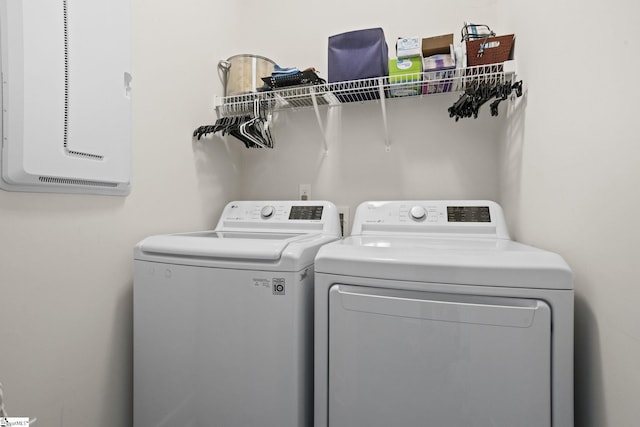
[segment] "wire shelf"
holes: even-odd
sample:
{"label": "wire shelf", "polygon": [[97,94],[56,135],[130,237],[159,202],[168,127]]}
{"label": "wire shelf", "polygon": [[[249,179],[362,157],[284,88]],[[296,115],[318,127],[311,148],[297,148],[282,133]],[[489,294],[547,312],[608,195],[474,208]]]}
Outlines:
{"label": "wire shelf", "polygon": [[249,115],[255,110],[256,101],[260,103],[260,107],[275,111],[290,109],[315,108],[322,106],[333,106],[349,103],[381,100],[379,98],[399,98],[409,96],[426,96],[434,94],[457,92],[463,91],[471,85],[482,83],[491,84],[502,84],[514,80],[514,68],[509,62],[437,71],[430,71],[402,75],[305,86],[295,86],[268,91],[216,98],[215,106],[218,117]]}

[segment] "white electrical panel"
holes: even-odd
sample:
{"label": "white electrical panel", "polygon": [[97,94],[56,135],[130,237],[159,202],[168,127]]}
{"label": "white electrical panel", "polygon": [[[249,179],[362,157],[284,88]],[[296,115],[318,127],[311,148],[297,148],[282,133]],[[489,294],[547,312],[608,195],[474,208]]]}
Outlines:
{"label": "white electrical panel", "polygon": [[0,30],[2,86],[1,94],[2,112],[1,132],[2,138],[0,187],[6,190],[123,195],[129,194],[131,172],[131,0],[0,0]]}

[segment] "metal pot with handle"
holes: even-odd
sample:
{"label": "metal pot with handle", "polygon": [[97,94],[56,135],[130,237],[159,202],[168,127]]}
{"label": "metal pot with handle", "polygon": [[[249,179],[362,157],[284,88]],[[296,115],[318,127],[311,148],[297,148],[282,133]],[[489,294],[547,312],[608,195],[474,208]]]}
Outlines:
{"label": "metal pot with handle", "polygon": [[220,60],[218,66],[223,82],[225,92],[225,96],[231,96],[257,92],[257,89],[263,86],[263,82],[260,78],[271,76],[275,66],[275,62],[263,56],[248,54],[239,54],[231,57],[226,60]]}

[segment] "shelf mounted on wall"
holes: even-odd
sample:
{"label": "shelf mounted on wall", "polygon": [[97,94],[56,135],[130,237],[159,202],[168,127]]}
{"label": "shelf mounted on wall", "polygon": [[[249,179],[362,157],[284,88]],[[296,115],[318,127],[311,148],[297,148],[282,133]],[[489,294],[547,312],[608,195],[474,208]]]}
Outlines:
{"label": "shelf mounted on wall", "polygon": [[[406,75],[357,80],[314,85],[289,87],[270,91],[214,98],[214,105],[218,118],[235,117],[252,117],[256,100],[270,112],[313,108],[322,134],[324,152],[328,153],[328,143],[326,129],[321,120],[320,109],[333,107],[360,102],[378,102],[380,106],[384,132],[385,151],[390,151],[391,141],[387,113],[387,102],[410,97],[401,94],[412,93],[421,98],[439,94],[464,93],[469,87],[484,85],[506,87],[516,83],[516,60],[500,63],[437,71],[430,71]],[[497,111],[497,105],[491,112]]]}

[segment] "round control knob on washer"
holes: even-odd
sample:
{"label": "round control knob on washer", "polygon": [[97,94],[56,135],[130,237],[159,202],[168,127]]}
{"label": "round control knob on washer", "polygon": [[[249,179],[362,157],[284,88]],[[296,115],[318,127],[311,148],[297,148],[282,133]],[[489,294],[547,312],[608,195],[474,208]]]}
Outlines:
{"label": "round control knob on washer", "polygon": [[409,214],[409,215],[413,220],[418,221],[422,221],[426,218],[427,214],[425,209],[423,207],[419,206],[415,206],[410,209]]}
{"label": "round control knob on washer", "polygon": [[272,217],[275,212],[275,210],[274,206],[268,205],[262,208],[260,214],[261,212],[261,216],[263,219],[267,219],[271,217]]}

